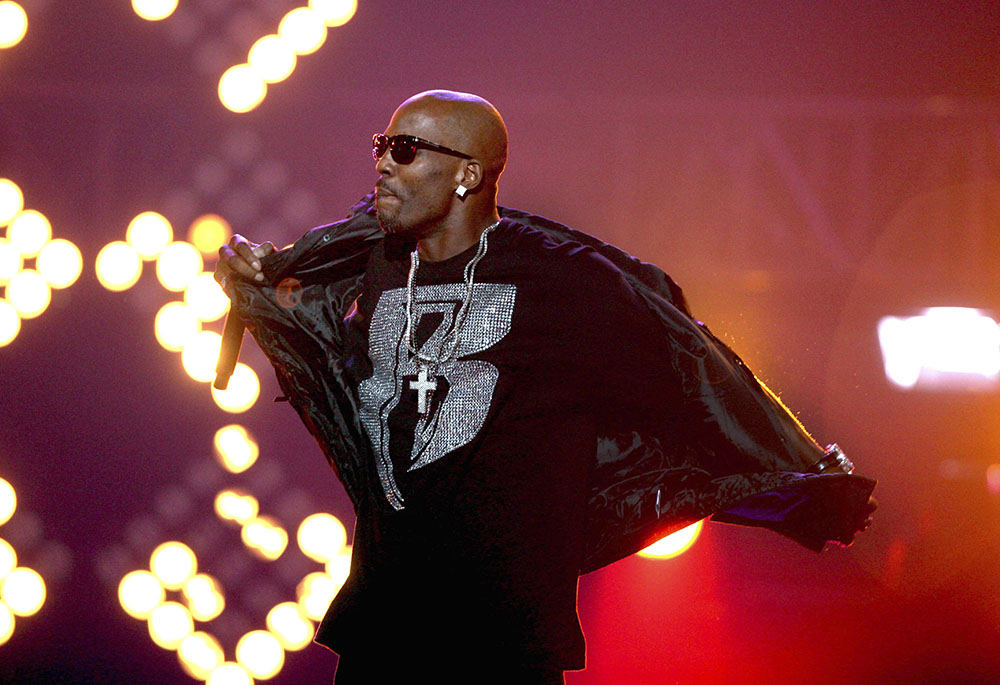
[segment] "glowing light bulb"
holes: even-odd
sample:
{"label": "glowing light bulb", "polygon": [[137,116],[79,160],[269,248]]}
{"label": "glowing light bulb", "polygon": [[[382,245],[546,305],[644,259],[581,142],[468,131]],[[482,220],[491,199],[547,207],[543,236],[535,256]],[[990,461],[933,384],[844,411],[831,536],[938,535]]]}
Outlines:
{"label": "glowing light bulb", "polygon": [[20,567],[13,570],[6,575],[0,586],[0,597],[15,615],[24,617],[33,615],[38,612],[44,603],[46,595],[46,589],[42,576],[32,569],[24,567]]}
{"label": "glowing light bulb", "polygon": [[347,540],[346,530],[342,523],[335,517],[327,513],[316,513],[305,518],[300,524],[297,534],[297,541],[304,554],[319,562],[324,563],[341,552]]}
{"label": "glowing light bulb", "polygon": [[215,619],[223,612],[225,605],[225,599],[215,579],[205,574],[197,574],[188,580],[183,587],[183,592],[193,617],[197,620],[207,622]]}
{"label": "glowing light bulb", "polygon": [[203,269],[203,259],[201,254],[192,244],[181,241],[176,241],[163,248],[156,261],[156,274],[162,286],[168,290],[177,292],[185,290],[195,278]]}
{"label": "glowing light bulb", "polygon": [[6,541],[0,538],[0,582],[12,571],[17,567],[17,557],[16,552],[12,546]]}
{"label": "glowing light bulb", "polygon": [[0,238],[0,284],[6,284],[13,275],[20,271],[23,265],[23,257],[20,251],[16,245],[5,238]]}
{"label": "glowing light bulb", "polygon": [[153,574],[167,589],[180,589],[187,580],[194,576],[197,570],[197,560],[193,551],[185,544],[175,541],[169,541],[158,546],[151,555],[150,568]]}
{"label": "glowing light bulb", "polygon": [[186,673],[194,679],[205,681],[217,667],[224,663],[224,652],[218,640],[213,636],[207,633],[198,631],[193,633],[182,640],[177,650],[179,660]]}
{"label": "glowing light bulb", "polygon": [[258,106],[264,99],[267,93],[267,85],[258,72],[248,64],[232,66],[221,76],[218,89],[220,100],[227,109],[237,113],[249,112]]}
{"label": "glowing light bulb", "polygon": [[296,54],[288,43],[275,35],[269,35],[261,38],[251,47],[248,57],[248,63],[258,74],[261,79],[268,83],[275,83],[286,79],[294,70],[297,60]]}
{"label": "glowing light bulb", "polygon": [[98,279],[102,286],[111,291],[123,291],[135,285],[141,276],[142,264],[140,257],[133,247],[122,241],[115,241],[104,246],[99,253],[96,260],[96,271]]}
{"label": "glowing light bulb", "polygon": [[217,256],[218,249],[229,240],[232,235],[232,229],[228,222],[221,216],[214,214],[204,214],[193,221],[188,232],[188,240],[201,252],[206,255]]}
{"label": "glowing light bulb", "polygon": [[279,673],[284,664],[284,651],[278,639],[267,631],[256,630],[246,634],[237,642],[236,653],[237,662],[244,666],[251,676],[261,679],[270,679]]}
{"label": "glowing light bulb", "polygon": [[268,517],[258,517],[245,523],[241,531],[241,538],[246,546],[264,559],[271,561],[278,559],[284,551],[288,542],[288,533]]}
{"label": "glowing light bulb", "polygon": [[308,618],[318,621],[322,619],[340,588],[333,579],[321,572],[316,572],[307,575],[297,586],[298,603]]}
{"label": "glowing light bulb", "polygon": [[41,315],[47,308],[51,301],[51,289],[43,276],[36,271],[30,270],[23,270],[13,275],[10,279],[7,286],[7,298],[22,319],[30,319]]}
{"label": "glowing light bulb", "polygon": [[206,685],[253,685],[253,679],[241,664],[226,662],[214,669],[206,682]]}
{"label": "glowing light bulb", "polygon": [[243,524],[255,518],[259,511],[259,504],[254,496],[241,494],[231,490],[224,490],[217,494],[214,504],[217,515],[224,520],[230,520]]}
{"label": "glowing light bulb", "polygon": [[177,649],[184,639],[194,632],[194,622],[187,608],[176,602],[165,602],[154,608],[147,621],[150,636],[157,645],[168,650]]}
{"label": "glowing light bulb", "polygon": [[299,605],[293,602],[286,602],[273,607],[267,616],[266,623],[268,630],[276,636],[285,650],[290,651],[297,651],[303,649],[311,643],[314,633],[314,624],[306,616]]}
{"label": "glowing light bulb", "polygon": [[154,320],[154,331],[157,339],[161,346],[170,351],[181,351],[195,335],[199,333],[201,329],[200,321],[183,302],[169,302],[158,311]]}
{"label": "glowing light bulb", "polygon": [[278,36],[294,52],[299,55],[305,55],[313,53],[321,47],[325,41],[327,33],[323,15],[317,11],[304,6],[292,10],[285,15],[279,23]]}
{"label": "glowing light bulb", "polygon": [[212,331],[201,331],[191,338],[184,347],[181,354],[182,364],[185,371],[191,378],[199,382],[209,382],[214,379],[216,367],[221,348],[221,335]]}
{"label": "glowing light bulb", "polygon": [[0,646],[4,645],[12,637],[15,627],[15,620],[13,612],[4,604],[0,602]]}
{"label": "glowing light bulb", "polygon": [[9,48],[18,44],[26,34],[28,26],[28,17],[23,8],[17,3],[10,0],[0,1],[0,49]]}
{"label": "glowing light bulb", "polygon": [[138,16],[149,21],[157,21],[162,20],[170,16],[175,10],[178,4],[178,0],[132,0],[132,5],[133,9]]}
{"label": "glowing light bulb", "polygon": [[184,300],[190,311],[203,321],[213,321],[222,317],[229,309],[230,301],[228,297],[214,278],[213,274],[208,272],[202,272],[192,279],[185,291]]}
{"label": "glowing light bulb", "polygon": [[119,584],[118,591],[119,602],[126,613],[135,618],[140,619],[147,619],[152,611],[165,600],[165,590],[161,581],[148,571],[138,570],[129,573],[124,576]]}
{"label": "glowing light bulb", "polygon": [[38,270],[52,288],[62,289],[68,287],[77,281],[82,272],[83,264],[82,254],[77,246],[68,240],[57,239],[48,242],[39,253],[36,263]]}
{"label": "glowing light bulb", "polygon": [[16,308],[7,299],[0,299],[0,347],[10,344],[17,336],[20,331],[21,325],[21,320]]}
{"label": "glowing light bulb", "polygon": [[3,478],[0,478],[0,526],[10,520],[16,510],[17,502],[16,492],[11,484]]}
{"label": "glowing light bulb", "polygon": [[229,413],[241,413],[250,409],[256,402],[260,395],[260,380],[252,368],[240,362],[236,366],[226,389],[222,391],[212,386],[211,391],[213,399],[218,407]]}
{"label": "glowing light bulb", "polygon": [[676,557],[689,549],[699,537],[703,524],[702,520],[670,534],[637,553],[642,556],[661,559]]}
{"label": "glowing light bulb", "polygon": [[[23,209],[23,194],[18,185],[10,179],[4,178],[0,178],[0,226],[6,225],[18,215]],[[0,18],[0,25],[2,25],[2,18]]]}
{"label": "glowing light bulb", "polygon": [[357,8],[357,0],[309,0],[308,6],[319,13],[327,27],[337,27],[346,24],[355,15]]}
{"label": "glowing light bulb", "polygon": [[256,461],[259,455],[259,447],[244,427],[236,424],[231,424],[217,430],[213,441],[216,455],[222,465],[232,473],[242,473],[252,466]]}
{"label": "glowing light bulb", "polygon": [[20,212],[11,222],[7,230],[7,236],[10,241],[15,244],[24,257],[34,257],[51,238],[52,232],[51,226],[47,218],[36,210],[28,209]]}
{"label": "glowing light bulb", "polygon": [[163,215],[152,211],[146,211],[133,218],[126,230],[126,242],[133,246],[142,259],[147,260],[155,259],[168,244],[172,241],[173,231],[171,224]]}

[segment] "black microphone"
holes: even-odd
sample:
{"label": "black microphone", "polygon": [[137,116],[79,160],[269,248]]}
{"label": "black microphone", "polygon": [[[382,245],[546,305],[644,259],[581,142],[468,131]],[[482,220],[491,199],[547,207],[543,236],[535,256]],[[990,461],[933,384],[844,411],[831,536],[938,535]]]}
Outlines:
{"label": "black microphone", "polygon": [[245,329],[245,322],[238,312],[231,308],[226,319],[222,336],[220,352],[216,368],[216,377],[212,387],[221,390],[227,389],[229,381],[235,369],[238,359]]}

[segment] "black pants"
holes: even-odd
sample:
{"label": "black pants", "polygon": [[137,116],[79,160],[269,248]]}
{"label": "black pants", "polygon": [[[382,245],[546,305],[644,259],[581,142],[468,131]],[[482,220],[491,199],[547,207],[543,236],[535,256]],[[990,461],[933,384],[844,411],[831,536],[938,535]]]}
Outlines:
{"label": "black pants", "polygon": [[506,663],[452,663],[443,657],[438,664],[425,662],[410,664],[401,662],[394,654],[388,652],[376,658],[366,655],[362,657],[341,656],[338,662],[334,681],[335,685],[376,685],[413,682],[420,678],[426,678],[438,685],[564,685],[564,674],[561,669],[544,666],[534,666],[528,667]]}

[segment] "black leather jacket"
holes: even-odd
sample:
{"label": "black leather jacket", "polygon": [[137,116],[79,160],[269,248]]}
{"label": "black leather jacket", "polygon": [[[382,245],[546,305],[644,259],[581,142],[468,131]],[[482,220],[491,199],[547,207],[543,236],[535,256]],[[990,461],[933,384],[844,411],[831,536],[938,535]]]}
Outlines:
{"label": "black leather jacket", "polygon": [[[767,527],[819,552],[829,540],[848,545],[867,522],[875,481],[851,474],[854,466],[836,450],[824,451],[780,402],[727,346],[690,315],[680,288],[657,267],[642,262],[586,234],[524,212],[501,208],[501,216],[543,231],[559,241],[572,241],[593,247],[614,264],[661,322],[673,355],[650,362],[671,364],[681,380],[686,410],[684,435],[646,430],[601,437],[595,452],[588,504],[586,549],[582,551],[581,574],[632,554],[666,534],[710,515],[717,521]],[[347,219],[311,230],[289,248],[262,259],[265,285],[236,280],[231,289],[234,308],[272,363],[282,389],[342,481],[357,510],[363,499],[370,506],[387,506],[378,489],[371,446],[359,423],[357,392],[344,381],[345,318],[358,294],[369,252],[383,236],[368,195],[355,207]]]}

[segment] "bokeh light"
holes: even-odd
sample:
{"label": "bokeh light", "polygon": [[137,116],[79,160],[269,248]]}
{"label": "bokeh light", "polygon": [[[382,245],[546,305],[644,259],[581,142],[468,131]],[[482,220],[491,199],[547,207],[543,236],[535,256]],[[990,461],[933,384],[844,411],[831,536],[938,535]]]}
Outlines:
{"label": "bokeh light", "polygon": [[275,83],[286,79],[294,70],[297,60],[296,54],[288,42],[272,34],[263,37],[256,41],[249,51],[248,63],[258,74],[261,79],[268,83]]}
{"label": "bokeh light", "polygon": [[178,657],[182,667],[188,675],[197,680],[207,680],[214,669],[221,665],[224,661],[224,652],[218,640],[210,634],[201,631],[197,631],[183,639],[177,649]]}
{"label": "bokeh light", "polygon": [[335,581],[324,573],[315,572],[307,575],[299,584],[296,590],[299,605],[309,619],[318,621],[323,618],[331,602],[341,587]]}
{"label": "bokeh light", "polygon": [[213,441],[216,457],[226,470],[232,473],[242,473],[251,467],[256,461],[259,455],[259,448],[256,442],[244,427],[237,424],[230,424],[217,430]]}
{"label": "bokeh light", "polygon": [[19,567],[8,573],[0,586],[0,597],[15,615],[23,617],[31,616],[38,612],[44,603],[46,595],[46,590],[44,581],[39,573],[31,568]]}
{"label": "bokeh light", "polygon": [[210,272],[202,272],[193,279],[185,290],[184,301],[190,311],[203,321],[213,321],[222,317],[229,309],[230,301],[228,297]]}
{"label": "bokeh light", "polygon": [[213,399],[218,407],[229,413],[241,413],[247,411],[255,404],[259,397],[261,388],[259,379],[255,371],[244,363],[240,362],[236,366],[225,390],[218,389],[212,386],[211,391]]}
{"label": "bokeh light", "polygon": [[156,261],[156,271],[157,277],[163,287],[168,290],[178,292],[185,290],[195,278],[202,272],[204,263],[201,253],[191,244],[183,241],[175,241],[163,248]]}
{"label": "bokeh light", "polygon": [[132,0],[132,5],[133,9],[138,16],[149,21],[157,21],[162,20],[170,16],[175,10],[178,4],[178,0]]}
{"label": "bokeh light", "polygon": [[214,379],[216,367],[221,348],[221,335],[212,331],[201,331],[192,337],[182,350],[181,357],[183,367],[187,374],[193,379],[200,382],[209,382]]}
{"label": "bokeh light", "polygon": [[45,244],[38,256],[35,266],[52,288],[62,289],[68,287],[77,281],[82,272],[83,264],[82,254],[76,245],[66,239],[55,239]]}
{"label": "bokeh light", "polygon": [[0,525],[5,524],[13,515],[16,510],[17,502],[16,492],[13,487],[7,480],[0,478]]}
{"label": "bokeh light", "polygon": [[236,648],[236,659],[254,677],[260,679],[270,679],[279,673],[284,664],[284,650],[276,637],[267,631],[255,630],[244,635],[238,642]]}
{"label": "bokeh light", "polygon": [[197,560],[193,551],[185,544],[175,541],[171,541],[160,544],[152,553],[150,561],[150,569],[159,581],[168,589],[179,589],[197,572]]}
{"label": "bokeh light", "polygon": [[350,571],[352,547],[345,545],[338,554],[331,557],[325,564],[326,574],[336,582],[339,588],[347,581]]}
{"label": "bokeh light", "polygon": [[337,27],[346,24],[355,15],[357,8],[357,0],[309,0],[308,4],[310,8],[319,13],[327,27]]}
{"label": "bokeh light", "polygon": [[15,620],[13,612],[4,604],[0,602],[0,646],[4,645],[12,637],[15,627]]}
{"label": "bokeh light", "polygon": [[188,609],[178,602],[164,602],[155,608],[151,613],[148,620],[148,627],[150,636],[157,645],[165,649],[172,650],[178,648],[184,639],[194,632],[194,622]]}
{"label": "bokeh light", "polygon": [[213,671],[206,682],[206,685],[253,685],[253,679],[245,669],[239,664],[230,662],[225,662]]}
{"label": "bokeh light", "polygon": [[221,614],[225,607],[225,599],[216,579],[206,574],[196,574],[183,585],[183,593],[192,616],[197,620],[205,622],[213,620]]}
{"label": "bokeh light", "polygon": [[702,520],[668,535],[637,553],[641,556],[660,559],[665,559],[675,557],[690,549],[700,535],[704,521]]}
{"label": "bokeh light", "polygon": [[20,331],[21,325],[21,320],[16,309],[8,300],[0,298],[0,347],[10,344],[17,336]]}
{"label": "bokeh light", "polygon": [[6,178],[0,178],[0,226],[6,225],[18,215],[23,209],[23,193],[17,184],[11,180]]}
{"label": "bokeh light", "polygon": [[118,592],[119,603],[125,611],[131,616],[138,619],[147,619],[152,611],[164,601],[166,596],[165,590],[161,581],[148,571],[142,570],[136,570],[125,575],[119,583]]}
{"label": "bokeh light", "polygon": [[0,238],[0,285],[5,284],[16,273],[21,270],[23,263],[23,257],[19,249],[12,242],[5,238]]}
{"label": "bokeh light", "polygon": [[224,520],[231,520],[243,524],[255,518],[259,511],[259,502],[251,495],[246,495],[230,490],[223,490],[216,495],[214,505],[217,515]]}
{"label": "bokeh light", "polygon": [[34,257],[51,238],[52,234],[51,224],[45,216],[36,210],[28,209],[20,212],[10,223],[7,229],[7,238],[15,244],[24,257]]}
{"label": "bokeh light", "polygon": [[314,625],[304,613],[300,606],[293,602],[284,602],[272,608],[268,614],[266,620],[267,627],[278,639],[285,650],[290,651],[297,651],[303,649],[311,643],[314,633]]}
{"label": "bokeh light", "polygon": [[0,537],[0,582],[4,578],[17,567],[17,557],[16,552],[12,546],[5,540]]}
{"label": "bokeh light", "polygon": [[7,285],[6,297],[22,319],[30,319],[41,315],[48,307],[51,302],[51,290],[45,278],[35,270],[22,270],[11,277]]}
{"label": "bokeh light", "polygon": [[159,309],[154,320],[154,333],[161,346],[170,351],[181,351],[190,340],[201,331],[201,325],[199,320],[183,302],[170,302]]}
{"label": "bokeh light", "polygon": [[247,64],[242,64],[231,67],[224,72],[220,79],[218,89],[220,100],[227,109],[237,113],[249,112],[258,106],[265,98],[267,91],[267,85],[256,70]]}
{"label": "bokeh light", "polygon": [[28,26],[28,18],[24,9],[17,3],[10,0],[0,1],[0,49],[9,48],[18,44],[26,34]]}
{"label": "bokeh light", "polygon": [[305,555],[319,562],[324,563],[340,553],[346,543],[347,535],[344,525],[335,517],[327,513],[315,513],[305,518],[300,524],[297,534],[297,541],[300,548]]}
{"label": "bokeh light", "polygon": [[286,531],[269,517],[258,517],[246,522],[243,526],[241,532],[241,538],[246,546],[258,556],[269,561],[273,561],[279,558],[287,547],[288,535]]}
{"label": "bokeh light", "polygon": [[104,246],[98,254],[96,261],[96,272],[98,279],[102,286],[111,291],[123,291],[135,285],[141,276],[142,268],[142,262],[140,256],[132,246],[122,241],[115,241]]}
{"label": "bokeh light", "polygon": [[126,242],[133,247],[143,260],[154,260],[173,239],[173,230],[169,221],[161,214],[151,211],[146,211],[133,218],[126,230]]}
{"label": "bokeh light", "polygon": [[214,214],[205,214],[195,219],[189,228],[188,239],[199,251],[206,255],[217,256],[218,249],[229,240],[232,235],[231,225],[221,216]]}
{"label": "bokeh light", "polygon": [[279,38],[288,45],[290,49],[299,55],[308,55],[319,49],[325,41],[327,33],[323,15],[317,11],[304,6],[292,10],[285,15],[279,23],[278,32]]}

